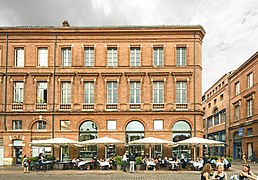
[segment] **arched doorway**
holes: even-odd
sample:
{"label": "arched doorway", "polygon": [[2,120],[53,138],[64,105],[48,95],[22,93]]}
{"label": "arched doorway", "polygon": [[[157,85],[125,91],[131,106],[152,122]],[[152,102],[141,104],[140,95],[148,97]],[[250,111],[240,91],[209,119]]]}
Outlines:
{"label": "arched doorway", "polygon": [[[191,127],[186,121],[182,120],[179,121],[178,121],[173,125],[172,132],[172,141],[175,142],[181,141],[187,139],[191,137]],[[180,145],[176,147],[173,147],[172,150],[172,156],[175,157],[179,157],[184,156],[186,158],[190,157],[190,151],[191,153],[190,146],[188,145]]]}
{"label": "arched doorway", "polygon": [[234,150],[233,154],[234,153],[233,155],[234,159],[241,159],[242,153],[242,139],[239,135],[239,132],[238,131],[234,133],[233,138],[233,144]]}
{"label": "arched doorway", "polygon": [[[129,122],[126,127],[126,143],[128,143],[128,142],[144,138],[144,127],[142,123],[136,120]],[[136,157],[139,156],[144,156],[144,146],[142,145],[130,145],[129,148],[129,152],[132,152]]]}
{"label": "arched doorway", "polygon": [[[97,126],[95,122],[88,120],[84,122],[80,125],[79,132],[79,141],[88,141],[86,140],[96,139],[98,137]],[[87,145],[89,146],[81,147],[79,149],[79,157],[84,158],[98,157],[97,156],[97,145]]]}

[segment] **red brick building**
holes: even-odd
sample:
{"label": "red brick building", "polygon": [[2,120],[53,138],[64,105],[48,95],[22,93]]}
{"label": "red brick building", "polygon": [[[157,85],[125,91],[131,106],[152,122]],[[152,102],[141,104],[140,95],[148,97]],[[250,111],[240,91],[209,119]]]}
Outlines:
{"label": "red brick building", "polygon": [[[38,148],[29,146],[29,142],[36,140],[54,137],[65,137],[75,140],[80,141],[107,136],[128,142],[137,139],[151,136],[168,140],[177,141],[194,135],[202,137],[203,115],[201,100],[202,78],[202,42],[205,32],[201,26],[147,26],[139,27],[135,26],[103,27],[72,27],[64,23],[64,27],[0,27],[0,107],[1,111],[0,122],[0,142],[2,163],[7,164],[19,163],[20,156],[26,154],[35,157],[41,150],[48,154],[49,148]],[[78,156],[85,158],[95,155],[99,157],[104,156],[104,146],[89,146],[82,148],[71,146],[63,149],[62,153],[71,158]],[[136,146],[113,145],[108,147],[108,155],[123,154],[126,148],[139,156],[148,154],[148,147]],[[173,148],[166,146],[154,146],[153,156],[169,156],[173,154],[190,153],[189,147]],[[56,147],[55,154],[59,151]]]}
{"label": "red brick building", "polygon": [[[205,132],[208,138],[210,138],[225,141],[227,145],[226,148],[226,155],[233,157],[235,159],[241,159],[243,153],[245,153],[247,158],[251,161],[253,154],[257,159],[258,147],[258,136],[257,132],[258,124],[258,105],[256,99],[257,99],[258,79],[258,52],[257,52],[237,69],[225,75],[210,88],[203,96],[205,115],[204,121],[206,125],[205,128]],[[223,148],[210,149],[214,155],[223,155]],[[224,108],[225,109],[226,116],[221,113]]]}

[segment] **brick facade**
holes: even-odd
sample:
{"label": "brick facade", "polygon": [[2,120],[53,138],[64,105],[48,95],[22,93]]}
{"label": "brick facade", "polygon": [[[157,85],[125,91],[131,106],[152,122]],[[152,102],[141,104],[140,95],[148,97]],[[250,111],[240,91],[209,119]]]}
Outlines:
{"label": "brick facade", "polygon": [[[45,139],[53,137],[66,137],[78,141],[80,127],[86,120],[96,123],[98,137],[108,136],[125,141],[126,126],[133,120],[139,121],[144,126],[144,137],[152,136],[172,141],[172,126],[180,120],[187,122],[191,128],[191,134],[195,131],[197,136],[202,137],[203,115],[201,100],[202,78],[202,40],[205,32],[201,26],[158,26],[156,27],[101,27],[97,28],[79,27],[12,27],[0,28],[0,92],[0,107],[1,111],[0,122],[0,139],[3,138],[4,156],[6,164],[14,162],[14,140],[21,140],[22,154],[31,154],[31,148],[29,144],[32,140]],[[158,104],[153,103],[153,82],[164,82],[164,103]],[[179,80],[187,83],[187,103],[176,103],[176,84]],[[140,82],[140,103],[136,105],[130,104],[130,82]],[[107,103],[107,82],[117,82],[117,103],[111,105]],[[84,103],[84,82],[92,82],[94,86],[94,104],[88,105]],[[47,101],[42,104],[37,103],[37,90],[38,82],[47,82]],[[140,67],[130,67],[130,47],[136,47],[140,49]],[[61,103],[62,82],[68,82],[71,86],[71,103]],[[18,82],[24,83],[23,103],[14,103],[14,86]],[[176,50],[178,46],[186,49],[186,66],[176,66]],[[94,49],[94,67],[85,67],[84,62],[85,55],[84,50],[88,47]],[[117,48],[117,67],[108,67],[107,61],[109,47]],[[153,67],[154,51],[156,47],[163,49],[163,65],[159,67]],[[24,67],[15,67],[15,48],[24,48]],[[71,66],[63,68],[62,61],[62,48],[71,48]],[[38,66],[38,48],[47,48],[47,67]],[[155,119],[163,120],[163,129],[155,131],[153,125]],[[116,120],[116,130],[107,130],[107,120]],[[22,128],[18,130],[13,130],[13,120],[22,120]],[[70,120],[70,126],[68,130],[61,130],[61,120]],[[78,155],[78,148],[70,146],[70,159]],[[164,146],[162,155],[171,156],[171,147]],[[117,145],[116,153],[120,155],[124,153],[125,149],[124,145]],[[37,122],[45,122],[46,127],[42,130],[38,130]],[[104,155],[104,147],[98,146],[98,156]],[[5,84],[6,78],[7,94],[6,105],[4,100]],[[196,72],[196,84],[194,84],[194,72]],[[194,129],[194,115],[196,119],[196,129]],[[194,105],[194,86],[195,90],[196,103]],[[7,74],[6,73],[6,58],[8,59]],[[8,53],[8,58],[6,55],[6,49]]]}

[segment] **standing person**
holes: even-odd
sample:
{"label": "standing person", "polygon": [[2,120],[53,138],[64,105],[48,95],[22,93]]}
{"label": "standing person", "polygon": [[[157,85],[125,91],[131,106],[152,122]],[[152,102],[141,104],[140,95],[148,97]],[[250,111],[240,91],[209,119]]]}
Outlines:
{"label": "standing person", "polygon": [[250,166],[248,164],[244,164],[243,167],[243,168],[239,175],[239,180],[243,180],[247,179],[252,180],[256,180],[257,178],[257,177],[252,171],[251,173]]}
{"label": "standing person", "polygon": [[27,154],[25,154],[23,158],[22,162],[24,169],[24,173],[29,173],[29,160],[27,156]]}
{"label": "standing person", "polygon": [[224,173],[224,165],[219,165],[218,168],[219,169],[215,172],[214,173],[212,179],[213,180],[227,180],[227,175],[225,171]]}
{"label": "standing person", "polygon": [[134,157],[133,153],[130,153],[129,157],[130,169],[129,167],[130,173],[134,173],[135,161],[135,155]]}
{"label": "standing person", "polygon": [[209,180],[210,171],[212,170],[211,164],[207,163],[206,163],[203,168],[201,172],[201,180]]}
{"label": "standing person", "polygon": [[[44,158],[43,153],[40,153],[38,159],[39,166],[37,170],[36,168],[36,173],[38,170],[42,170],[43,172],[43,164]],[[45,170],[44,169],[44,171],[45,171]]]}
{"label": "standing person", "polygon": [[252,153],[251,162],[254,163],[255,163],[255,152]]}
{"label": "standing person", "polygon": [[128,160],[127,155],[126,151],[124,155],[123,156],[123,160],[122,158],[123,162],[123,167],[122,168],[124,172],[128,172],[126,170],[127,162],[127,158]]}
{"label": "standing person", "polygon": [[208,164],[208,155],[205,151],[203,158],[203,164],[204,166],[207,162]]}
{"label": "standing person", "polygon": [[247,163],[246,158],[246,156],[244,152],[243,151],[242,158],[242,164],[246,164]]}

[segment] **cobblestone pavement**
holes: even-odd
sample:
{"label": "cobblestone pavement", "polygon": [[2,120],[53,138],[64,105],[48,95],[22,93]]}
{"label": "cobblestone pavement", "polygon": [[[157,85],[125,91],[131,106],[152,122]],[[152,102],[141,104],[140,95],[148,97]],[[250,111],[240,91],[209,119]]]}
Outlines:
{"label": "cobblestone pavement", "polygon": [[[71,170],[52,170],[45,172],[37,172],[33,171],[29,173],[24,174],[21,166],[13,166],[9,167],[0,167],[0,180],[24,179],[29,180],[48,180],[52,179],[57,180],[69,180],[67,179],[78,180],[84,179],[95,180],[103,179],[108,180],[132,179],[143,180],[173,180],[171,179],[180,180],[200,180],[200,171],[184,171],[186,170],[178,171],[159,170],[157,171],[141,171],[133,173],[119,171],[109,170],[91,170],[87,171]],[[235,174],[239,173],[242,167],[241,163],[235,162],[232,166],[231,170],[227,171],[228,177]],[[252,171],[256,174],[258,174],[258,164],[251,164]]]}

